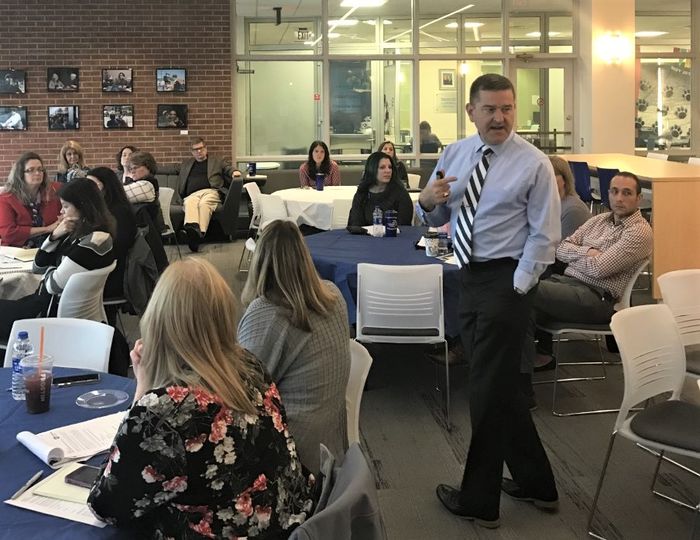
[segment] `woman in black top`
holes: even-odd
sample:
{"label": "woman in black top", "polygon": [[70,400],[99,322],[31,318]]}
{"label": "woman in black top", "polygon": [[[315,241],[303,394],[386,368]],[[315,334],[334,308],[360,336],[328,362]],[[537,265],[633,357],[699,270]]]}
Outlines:
{"label": "woman in black top", "polygon": [[394,143],[390,141],[385,141],[378,147],[377,151],[382,152],[390,156],[394,161],[398,179],[406,189],[409,189],[408,174],[404,163],[397,158]]}
{"label": "woman in black top", "polygon": [[353,200],[348,222],[348,226],[364,226],[372,224],[374,207],[378,207],[384,212],[389,209],[398,211],[398,225],[411,225],[413,217],[413,206],[409,194],[398,179],[393,159],[382,151],[371,154],[367,160],[363,176]]}
{"label": "woman in black top", "polygon": [[90,170],[87,177],[97,185],[101,192],[108,209],[115,219],[116,223],[116,233],[113,244],[117,265],[115,269],[109,276],[105,286],[105,298],[118,298],[124,295],[123,283],[127,256],[135,241],[137,230],[135,216],[130,204],[127,199],[123,188],[114,171],[106,167],[98,167]]}

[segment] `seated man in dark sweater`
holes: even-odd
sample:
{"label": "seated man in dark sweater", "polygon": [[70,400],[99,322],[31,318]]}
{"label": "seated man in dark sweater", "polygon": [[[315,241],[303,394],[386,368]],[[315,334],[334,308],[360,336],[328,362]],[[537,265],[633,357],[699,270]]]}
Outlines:
{"label": "seated man in dark sweater", "polygon": [[191,150],[193,157],[183,161],[178,170],[179,178],[179,193],[182,199],[185,213],[184,224],[184,229],[189,247],[192,251],[198,251],[200,241],[206,233],[212,215],[221,200],[220,194],[218,190],[230,184],[232,177],[240,177],[240,172],[232,167],[230,163],[220,158],[208,155],[206,143],[202,137],[196,137],[191,142]]}

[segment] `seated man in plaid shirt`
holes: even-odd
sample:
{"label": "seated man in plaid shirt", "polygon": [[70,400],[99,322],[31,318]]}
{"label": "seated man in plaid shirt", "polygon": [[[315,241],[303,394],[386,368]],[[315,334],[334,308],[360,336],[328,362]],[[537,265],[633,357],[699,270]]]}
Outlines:
{"label": "seated man in plaid shirt", "polygon": [[[563,240],[556,250],[556,258],[567,265],[563,275],[553,275],[540,281],[534,300],[534,312],[537,322],[551,320],[580,323],[608,323],[614,312],[614,306],[621,298],[627,285],[641,262],[650,257],[652,250],[652,229],[638,209],[641,198],[641,185],[637,176],[629,172],[620,172],[612,179],[609,190],[611,212],[600,214],[588,220],[569,237]],[[534,358],[535,370],[554,368],[551,335],[538,331],[537,353]],[[529,362],[532,370],[532,353]]]}

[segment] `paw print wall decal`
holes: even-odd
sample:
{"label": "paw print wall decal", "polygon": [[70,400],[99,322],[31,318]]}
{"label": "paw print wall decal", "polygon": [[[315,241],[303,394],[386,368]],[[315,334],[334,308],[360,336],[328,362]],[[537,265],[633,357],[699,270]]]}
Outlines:
{"label": "paw print wall decal", "polygon": [[689,102],[690,102],[691,98],[691,93],[689,89],[684,88],[682,91],[682,95],[685,100]]}
{"label": "paw print wall decal", "polygon": [[668,85],[665,87],[664,94],[666,98],[670,98],[673,96],[674,90],[673,86],[668,86]]}
{"label": "paw print wall decal", "polygon": [[677,118],[682,119],[686,118],[688,113],[687,107],[681,106],[676,107],[676,108],[674,113]]}
{"label": "paw print wall decal", "polygon": [[670,131],[672,138],[676,138],[680,137],[682,133],[682,129],[679,125],[675,124],[670,127]]}
{"label": "paw print wall decal", "polygon": [[641,112],[643,112],[647,110],[649,103],[648,105],[648,101],[642,98],[637,100],[637,110]]}
{"label": "paw print wall decal", "polygon": [[664,116],[667,116],[669,111],[669,106],[667,105],[662,105],[662,107],[661,108],[657,108],[657,111],[661,113],[663,117]]}
{"label": "paw print wall decal", "polygon": [[651,88],[651,83],[647,80],[641,80],[640,83],[640,90],[645,92],[650,90]]}

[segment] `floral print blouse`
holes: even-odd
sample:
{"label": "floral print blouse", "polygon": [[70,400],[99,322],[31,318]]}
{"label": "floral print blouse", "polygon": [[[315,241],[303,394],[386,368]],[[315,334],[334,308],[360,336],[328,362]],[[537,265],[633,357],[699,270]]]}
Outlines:
{"label": "floral print blouse", "polygon": [[[88,503],[95,514],[107,522],[132,529],[138,537],[187,539],[194,538],[287,538],[293,529],[311,515],[313,508],[314,476],[303,470],[297,455],[294,441],[287,430],[285,414],[277,388],[265,374],[265,384],[260,389],[250,385],[259,415],[254,416],[229,409],[213,394],[200,387],[170,386],[149,391],[132,408],[118,431],[109,456],[90,494]],[[251,355],[249,360],[258,363]]]}

